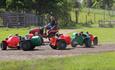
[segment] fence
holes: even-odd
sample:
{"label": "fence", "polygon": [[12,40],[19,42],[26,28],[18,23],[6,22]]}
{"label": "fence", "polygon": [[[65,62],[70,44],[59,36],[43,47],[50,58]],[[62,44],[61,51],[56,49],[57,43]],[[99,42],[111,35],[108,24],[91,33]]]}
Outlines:
{"label": "fence", "polygon": [[[102,27],[103,27],[104,23],[106,26],[107,27],[111,27],[109,26],[114,25],[115,21],[114,23],[115,19],[115,11],[113,10],[103,10],[97,9],[85,8],[87,9],[82,9],[79,14],[79,23],[88,24],[95,24]],[[101,25],[102,25],[103,26],[101,26]]]}
{"label": "fence", "polygon": [[111,27],[109,28],[115,27],[115,21],[101,21],[103,20],[99,21],[99,27]]}
{"label": "fence", "polygon": [[1,25],[0,26],[9,27],[20,27],[33,26],[31,25],[35,26],[42,25],[42,23],[44,23],[42,18],[41,17],[34,14],[30,14],[16,13],[0,13],[1,20],[0,18],[1,23],[0,21]]}

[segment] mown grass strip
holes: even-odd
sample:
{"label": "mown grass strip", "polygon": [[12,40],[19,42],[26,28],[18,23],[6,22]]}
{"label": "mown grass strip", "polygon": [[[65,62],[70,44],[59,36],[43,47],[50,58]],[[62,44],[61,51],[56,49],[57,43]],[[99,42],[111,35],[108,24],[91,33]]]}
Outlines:
{"label": "mown grass strip", "polygon": [[108,53],[94,54],[83,55],[70,57],[53,58],[40,59],[36,60],[32,59],[34,60],[15,61],[14,60],[8,61],[0,61],[0,70],[114,70],[115,68],[115,59],[114,61],[115,57],[115,52],[106,52]]}

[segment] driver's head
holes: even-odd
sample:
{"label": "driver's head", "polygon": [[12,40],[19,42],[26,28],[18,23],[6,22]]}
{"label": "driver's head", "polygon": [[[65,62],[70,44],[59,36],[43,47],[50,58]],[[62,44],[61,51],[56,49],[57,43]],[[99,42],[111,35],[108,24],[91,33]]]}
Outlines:
{"label": "driver's head", "polygon": [[17,34],[15,34],[15,36],[20,36]]}
{"label": "driver's head", "polygon": [[38,36],[38,32],[35,32],[35,36]]}
{"label": "driver's head", "polygon": [[51,16],[50,19],[50,21],[55,21],[55,17],[53,16]]}

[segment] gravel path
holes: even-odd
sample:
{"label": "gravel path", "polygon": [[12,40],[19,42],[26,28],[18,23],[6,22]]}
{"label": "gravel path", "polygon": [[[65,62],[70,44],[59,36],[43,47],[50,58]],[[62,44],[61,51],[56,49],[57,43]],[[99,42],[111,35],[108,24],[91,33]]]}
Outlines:
{"label": "gravel path", "polygon": [[27,60],[32,59],[44,58],[51,57],[56,57],[69,56],[78,55],[92,53],[106,52],[111,51],[115,51],[115,44],[109,44],[105,45],[95,46],[95,48],[71,48],[69,45],[68,48],[65,50],[55,50],[51,49],[48,45],[46,46],[44,46],[36,47],[35,50],[31,51],[26,51],[11,49],[9,49],[5,51],[0,50],[0,60],[15,60],[13,59],[18,60],[24,60],[29,59]]}

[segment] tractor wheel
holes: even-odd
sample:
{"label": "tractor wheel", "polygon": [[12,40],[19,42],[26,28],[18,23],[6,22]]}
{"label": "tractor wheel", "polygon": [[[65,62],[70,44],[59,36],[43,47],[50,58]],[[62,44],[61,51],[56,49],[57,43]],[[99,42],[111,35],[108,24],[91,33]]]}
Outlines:
{"label": "tractor wheel", "polygon": [[21,50],[22,48],[23,41],[22,40],[19,44],[19,45],[18,49],[20,47]]}
{"label": "tractor wheel", "polygon": [[62,50],[66,49],[67,45],[65,41],[60,39],[60,40],[57,41],[57,49]]}
{"label": "tractor wheel", "polygon": [[54,46],[50,44],[50,46],[51,48],[56,50],[57,48],[57,46]]}
{"label": "tractor wheel", "polygon": [[97,46],[98,44],[98,37],[95,37],[93,43],[94,46]]}
{"label": "tractor wheel", "polygon": [[20,46],[17,46],[17,49],[20,50],[21,49]]}
{"label": "tractor wheel", "polygon": [[91,48],[92,47],[90,38],[85,38],[84,41],[86,49],[87,48]]}
{"label": "tractor wheel", "polygon": [[27,51],[32,50],[36,47],[34,46],[33,46],[30,40],[26,40],[22,42],[21,45],[22,50]]}
{"label": "tractor wheel", "polygon": [[75,48],[78,44],[76,40],[77,39],[73,39],[71,43],[71,46]]}
{"label": "tractor wheel", "polygon": [[2,41],[1,46],[1,50],[6,50],[7,48],[7,43],[4,41]]}

